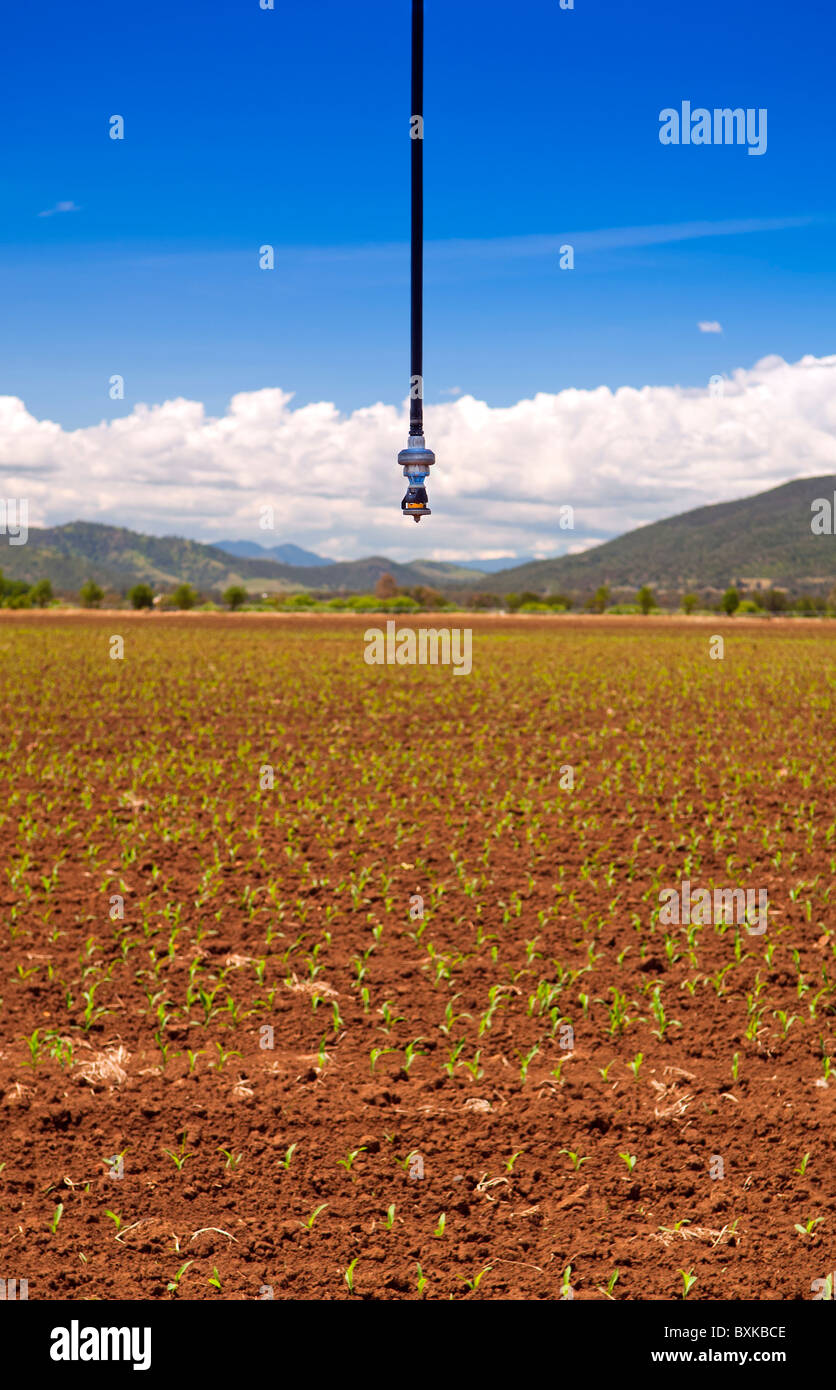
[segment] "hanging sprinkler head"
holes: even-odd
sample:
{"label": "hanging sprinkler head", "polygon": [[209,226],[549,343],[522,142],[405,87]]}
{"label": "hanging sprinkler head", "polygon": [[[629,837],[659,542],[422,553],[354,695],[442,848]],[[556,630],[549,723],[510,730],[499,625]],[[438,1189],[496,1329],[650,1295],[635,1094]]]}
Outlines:
{"label": "hanging sprinkler head", "polygon": [[424,0],[412,0],[412,76],[410,129],[412,217],[411,228],[411,353],[410,420],[408,446],[398,454],[398,463],[409,483],[401,505],[403,515],[412,517],[417,523],[424,516],[431,515],[425,484],[430,469],[435,462],[435,455],[425,445],[423,419],[423,143],[424,135],[423,92]]}
{"label": "hanging sprinkler head", "polygon": [[402,501],[402,511],[405,516],[411,516],[418,523],[422,516],[431,515],[426,488],[424,484],[431,467],[435,462],[435,454],[426,448],[423,436],[410,435],[407,448],[401,451],[398,456],[398,463],[403,466],[403,474],[408,480],[407,491]]}

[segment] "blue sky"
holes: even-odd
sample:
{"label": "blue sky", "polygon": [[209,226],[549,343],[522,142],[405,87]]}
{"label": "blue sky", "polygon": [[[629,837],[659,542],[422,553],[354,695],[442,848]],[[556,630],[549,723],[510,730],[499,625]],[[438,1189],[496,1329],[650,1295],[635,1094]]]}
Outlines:
{"label": "blue sky", "polygon": [[[232,395],[275,386],[294,394],[293,406],[330,401],[342,412],[405,401],[407,382],[409,0],[294,0],[263,12],[256,1],[63,5],[47,4],[13,7],[4,20],[6,60],[2,93],[0,394],[22,397],[30,414],[78,430],[181,395],[222,416]],[[696,385],[774,353],[790,361],[834,351],[833,14],[828,4],[738,0],[733,5],[581,0],[568,12],[554,0],[427,0],[426,146],[426,393],[429,406],[460,390],[496,408],[570,387]],[[662,147],[658,112],[685,99],[695,105],[768,108],[768,152],[752,158],[743,147]],[[560,271],[556,247],[567,240],[576,246],[576,269]],[[107,383],[114,372],[125,377],[125,400],[109,400]],[[258,270],[258,247],[276,247],[276,270]],[[108,138],[108,119],[125,117],[125,141]],[[596,238],[593,233],[638,227],[655,231]],[[722,333],[700,333],[704,320],[722,323]]]}

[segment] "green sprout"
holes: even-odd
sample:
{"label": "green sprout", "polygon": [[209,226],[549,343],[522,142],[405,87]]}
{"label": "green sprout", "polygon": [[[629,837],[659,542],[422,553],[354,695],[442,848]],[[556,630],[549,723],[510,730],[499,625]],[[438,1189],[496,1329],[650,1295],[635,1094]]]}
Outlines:
{"label": "green sprout", "polygon": [[825,1219],[823,1218],[811,1218],[805,1224],[795,1223],[794,1229],[800,1236],[812,1236],[817,1225]]}
{"label": "green sprout", "polygon": [[189,1260],[183,1264],[179,1270],[174,1276],[173,1280],[167,1284],[167,1291],[179,1292],[179,1282],[187,1269],[195,1261]]}
{"label": "green sprout", "polygon": [[565,1148],[558,1151],[560,1154],[569,1155],[574,1171],[578,1171],[583,1163],[589,1161],[588,1157],[581,1157],[575,1152]]}
{"label": "green sprout", "polygon": [[308,1218],[306,1222],[300,1222],[301,1228],[311,1231],[319,1215],[327,1208],[328,1204],[324,1203],[316,1207]]}
{"label": "green sprout", "polygon": [[426,1055],[425,1051],[421,1050],[417,1050],[417,1044],[425,1039],[418,1037],[405,1047],[405,1057],[403,1070],[408,1074],[414,1061],[416,1056]]}
{"label": "green sprout", "polygon": [[355,1178],[352,1175],[353,1166],[359,1154],[366,1151],[366,1146],[362,1146],[357,1149],[348,1153],[346,1158],[337,1161],[339,1166],[344,1166],[347,1172],[354,1182]]}
{"label": "green sprout", "polygon": [[182,1171],[184,1164],[189,1157],[194,1156],[191,1152],[186,1152],[185,1147],[186,1142],[184,1137],[177,1152],[169,1150],[164,1148],[162,1151],[171,1158],[177,1168],[178,1172]]}
{"label": "green sprout", "polygon": [[383,1047],[370,1049],[370,1070],[373,1075],[377,1062],[381,1056],[394,1052],[395,1048],[386,1048]]}

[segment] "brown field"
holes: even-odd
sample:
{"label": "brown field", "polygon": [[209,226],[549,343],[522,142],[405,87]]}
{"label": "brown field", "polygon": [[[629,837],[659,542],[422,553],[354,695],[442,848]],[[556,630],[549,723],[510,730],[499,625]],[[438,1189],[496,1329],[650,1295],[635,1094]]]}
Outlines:
{"label": "brown field", "polygon": [[[2,750],[0,1037],[0,1278],[28,1279],[29,1299],[449,1299],[680,1299],[809,1299],[836,1262],[834,1138],[836,775],[833,714],[836,626],[791,620],[422,617],[397,626],[471,626],[474,669],[366,665],[362,632],[387,621],[375,615],[0,614]],[[768,921],[665,921],[664,893],[700,888],[768,894]],[[726,641],[722,661],[709,655],[715,633]],[[124,658],[109,655],[115,634],[124,637]]]}

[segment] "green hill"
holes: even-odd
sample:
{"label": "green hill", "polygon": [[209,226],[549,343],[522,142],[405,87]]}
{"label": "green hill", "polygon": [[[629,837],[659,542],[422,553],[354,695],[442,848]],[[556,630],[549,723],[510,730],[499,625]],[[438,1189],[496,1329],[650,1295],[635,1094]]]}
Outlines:
{"label": "green hill", "polygon": [[304,589],[326,589],[335,591],[370,592],[382,574],[389,571],[400,587],[466,581],[472,585],[481,576],[457,566],[426,563],[402,565],[379,556],[348,562],[327,563],[320,566],[291,566],[266,558],[235,557],[216,547],[176,537],[153,537],[98,523],[76,522],[53,528],[31,529],[25,546],[4,546],[0,552],[0,567],[7,578],[31,582],[49,577],[56,591],[75,592],[89,578],[106,588],[122,592],[141,580],[162,591],[184,580],[202,591],[221,591],[232,583],[241,583],[254,592],[276,593]]}
{"label": "green hill", "polygon": [[478,587],[494,593],[567,591],[584,592],[605,584],[636,589],[644,583],[665,590],[711,587],[722,589],[741,579],[768,579],[780,585],[815,583],[828,586],[836,582],[836,536],[813,535],[811,503],[817,498],[835,499],[836,474],[798,480],[741,500],[703,507],[644,526],[582,553],[534,562],[481,579]]}
{"label": "green hill", "polygon": [[742,500],[703,507],[643,527],[579,554],[531,562],[491,574],[453,564],[421,560],[401,564],[382,556],[318,565],[293,566],[270,559],[235,556],[216,547],[176,537],[153,537],[98,523],[74,522],[54,528],[31,529],[27,545],[0,548],[0,565],[7,578],[31,582],[48,577],[58,592],[76,592],[88,577],[108,589],[123,592],[141,580],[164,592],[183,580],[206,592],[217,592],[236,582],[256,593],[313,590],[336,592],[371,592],[382,574],[389,571],[399,587],[429,586],[451,592],[477,589],[498,594],[523,591],[588,593],[602,584],[634,590],[644,583],[663,591],[724,587],[743,579],[769,581],[778,585],[829,588],[836,582],[836,536],[813,535],[811,505],[816,498],[834,499],[836,475],[794,481]]}

